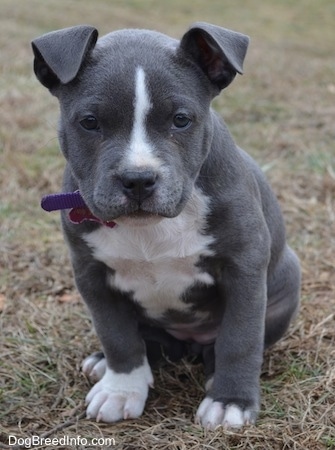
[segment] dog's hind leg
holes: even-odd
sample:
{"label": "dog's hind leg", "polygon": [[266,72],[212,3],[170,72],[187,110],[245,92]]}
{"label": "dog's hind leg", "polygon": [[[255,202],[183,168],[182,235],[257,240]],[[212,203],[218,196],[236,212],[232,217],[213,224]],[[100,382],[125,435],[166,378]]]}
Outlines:
{"label": "dog's hind leg", "polygon": [[140,327],[141,335],[144,340],[146,347],[146,351],[148,360],[151,365],[158,363],[163,359],[167,359],[173,362],[181,359],[189,354],[188,348],[189,347],[186,342],[178,340],[169,334],[163,329],[144,325]]}
{"label": "dog's hind leg", "polygon": [[265,348],[272,345],[282,337],[288,328],[291,321],[295,316],[299,308],[300,292],[300,266],[299,261],[295,253],[287,246],[275,270],[273,275],[268,278],[268,301],[266,314],[265,333]]}

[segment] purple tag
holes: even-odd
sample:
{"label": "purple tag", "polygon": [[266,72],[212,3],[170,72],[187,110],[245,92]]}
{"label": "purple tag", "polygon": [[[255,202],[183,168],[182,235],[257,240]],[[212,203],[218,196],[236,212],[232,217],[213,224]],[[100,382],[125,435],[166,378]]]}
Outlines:
{"label": "purple tag", "polygon": [[64,193],[52,194],[44,196],[41,201],[41,206],[44,210],[49,212],[59,210],[70,209],[69,214],[69,218],[71,222],[75,224],[79,224],[85,221],[92,221],[97,222],[108,227],[112,228],[116,225],[114,221],[109,221],[103,222],[98,218],[94,216],[86,205],[79,191],[77,191],[70,193]]}
{"label": "purple tag", "polygon": [[53,194],[47,195],[42,198],[41,205],[42,209],[49,212],[59,210],[75,208],[87,208],[87,207],[79,191],[76,191],[71,193],[63,193]]}

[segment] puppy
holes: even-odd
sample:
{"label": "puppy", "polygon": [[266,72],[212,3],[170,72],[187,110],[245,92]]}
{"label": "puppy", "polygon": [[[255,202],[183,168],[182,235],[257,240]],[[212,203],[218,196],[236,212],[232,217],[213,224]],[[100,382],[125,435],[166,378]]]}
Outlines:
{"label": "puppy", "polygon": [[67,163],[64,176],[64,191],[81,198],[80,207],[70,210],[71,200],[62,212],[62,224],[71,255],[76,284],[89,310],[104,353],[89,356],[83,363],[83,371],[99,380],[87,395],[87,417],[106,422],[139,417],[142,413],[153,378],[147,355],[157,344],[175,355],[195,343],[202,354],[208,379],[206,384],[207,392],[196,413],[197,422],[213,430],[216,426],[237,427],[256,422],[260,402],[259,380],[264,349],[282,337],[298,308],[300,285],[299,260],[286,242],[283,218],[276,199],[262,172],[254,161],[235,144],[225,124],[211,108],[211,101],[241,73],[248,44],[246,35],[205,23],[195,23],[179,41],[154,31],[138,30],[115,31],[99,39],[97,30],[90,26],[78,26],[49,33],[33,40],[34,68],[37,78],[60,102],[59,142]]}

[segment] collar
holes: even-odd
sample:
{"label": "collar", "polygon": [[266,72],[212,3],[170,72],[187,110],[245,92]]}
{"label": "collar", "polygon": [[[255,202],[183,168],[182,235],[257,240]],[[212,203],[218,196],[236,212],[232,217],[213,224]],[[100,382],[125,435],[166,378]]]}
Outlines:
{"label": "collar", "polygon": [[85,221],[91,221],[99,223],[108,227],[112,228],[117,224],[112,221],[103,221],[93,215],[87,206],[82,197],[79,191],[74,191],[76,192],[64,193],[50,194],[43,197],[41,201],[41,208],[48,212],[60,210],[70,209],[69,214],[69,218],[72,223],[76,224],[80,224]]}

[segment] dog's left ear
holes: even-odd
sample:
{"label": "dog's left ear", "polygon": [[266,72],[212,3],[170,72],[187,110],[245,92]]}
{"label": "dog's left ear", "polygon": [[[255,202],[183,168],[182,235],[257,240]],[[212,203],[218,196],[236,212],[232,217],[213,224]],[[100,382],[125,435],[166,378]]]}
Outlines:
{"label": "dog's left ear", "polygon": [[194,24],[186,33],[182,38],[180,44],[180,49],[188,55],[193,61],[197,63],[215,87],[221,90],[228,86],[233,80],[237,73],[243,74],[243,63],[246,53],[248,47],[249,39],[246,35],[217,26],[201,22]]}

